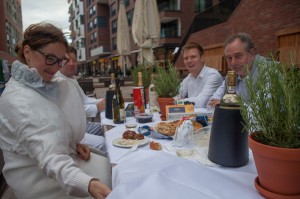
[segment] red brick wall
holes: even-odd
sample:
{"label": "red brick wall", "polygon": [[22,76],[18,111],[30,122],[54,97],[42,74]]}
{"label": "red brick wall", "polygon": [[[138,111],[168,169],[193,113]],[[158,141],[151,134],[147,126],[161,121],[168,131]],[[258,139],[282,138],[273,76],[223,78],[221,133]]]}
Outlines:
{"label": "red brick wall", "polygon": [[[223,43],[226,38],[233,33],[242,32],[246,32],[250,34],[256,46],[258,53],[264,56],[269,55],[270,52],[275,52],[277,49],[276,33],[280,30],[288,28],[300,28],[300,0],[241,0],[241,2],[227,22],[217,25],[195,33],[190,36],[188,42],[192,41],[197,42],[203,46],[212,45],[218,43]],[[184,67],[181,55],[174,65],[180,68]]]}

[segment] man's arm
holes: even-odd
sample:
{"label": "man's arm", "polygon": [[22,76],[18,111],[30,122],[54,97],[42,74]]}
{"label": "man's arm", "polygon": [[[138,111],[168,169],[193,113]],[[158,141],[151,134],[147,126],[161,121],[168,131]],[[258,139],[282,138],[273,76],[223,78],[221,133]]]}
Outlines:
{"label": "man's arm", "polygon": [[211,73],[203,83],[205,83],[205,84],[202,90],[196,97],[187,98],[184,100],[188,101],[195,102],[195,107],[200,108],[205,108],[207,107],[207,103],[209,99],[219,87],[222,83],[223,79],[221,75],[217,73]]}
{"label": "man's arm", "polygon": [[225,81],[225,79],[222,83],[222,84],[216,91],[213,95],[214,96],[210,97],[209,102],[208,100],[208,105],[213,107],[220,103],[221,98],[224,96],[226,90]]}
{"label": "man's arm", "polygon": [[103,99],[97,99],[85,96],[83,100],[84,102],[84,106],[86,114],[86,117],[96,117],[97,114],[105,109],[105,100]]}

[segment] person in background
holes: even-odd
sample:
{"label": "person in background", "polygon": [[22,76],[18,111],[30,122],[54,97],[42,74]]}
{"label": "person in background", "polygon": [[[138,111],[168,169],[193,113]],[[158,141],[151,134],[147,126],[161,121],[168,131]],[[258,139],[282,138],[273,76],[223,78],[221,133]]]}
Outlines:
{"label": "person in background", "polygon": [[7,61],[5,60],[0,59],[0,97],[3,91],[4,91],[6,82],[8,82],[8,81],[10,77],[10,73],[9,69],[7,65]]}
{"label": "person in background", "polygon": [[[260,55],[256,54],[256,50],[253,42],[249,34],[245,33],[238,33],[233,35],[232,35],[226,39],[225,43],[224,54],[228,65],[230,69],[235,71],[237,75],[236,82],[236,94],[246,99],[248,98],[248,94],[246,86],[246,81],[245,77],[248,76],[254,80],[258,73],[257,68],[257,63],[262,61],[266,61],[266,59]],[[224,95],[226,91],[226,78],[222,84],[213,95],[208,102],[208,106],[214,107],[215,105],[219,104],[221,99]]]}
{"label": "person in background", "polygon": [[[85,111],[86,117],[96,117],[97,114],[105,109],[105,99],[97,99],[90,97],[86,96],[84,92],[77,81],[74,77],[77,72],[77,52],[75,48],[69,45],[68,52],[65,57],[69,60],[67,64],[58,71],[56,75],[65,79],[71,83],[76,91],[78,92],[82,99]],[[105,145],[105,141],[101,127],[101,122],[87,122],[86,133],[83,142],[91,147],[96,148],[105,153],[106,151]]]}
{"label": "person in background", "polygon": [[185,101],[195,102],[195,107],[200,108],[206,108],[207,103],[209,99],[220,85],[222,84],[223,79],[219,72],[216,69],[206,66],[204,62],[204,51],[202,47],[198,44],[193,42],[188,44],[183,47],[182,52],[184,63],[190,74],[183,80],[180,86],[179,94],[179,98]]}
{"label": "person in background", "polygon": [[53,78],[59,68],[65,66],[68,60],[65,56],[68,44],[61,29],[49,23],[31,24],[24,32],[24,40],[16,46],[15,50],[19,60],[12,63],[12,75],[0,99],[0,146],[3,152],[5,164],[2,171],[7,183],[17,198],[28,199],[51,199],[66,198],[70,199],[88,197],[99,199],[108,196],[111,191],[109,187],[111,182],[111,167],[107,158],[90,152],[88,146],[79,143],[84,137],[86,121],[81,99],[77,93],[72,90],[70,84],[62,78]]}

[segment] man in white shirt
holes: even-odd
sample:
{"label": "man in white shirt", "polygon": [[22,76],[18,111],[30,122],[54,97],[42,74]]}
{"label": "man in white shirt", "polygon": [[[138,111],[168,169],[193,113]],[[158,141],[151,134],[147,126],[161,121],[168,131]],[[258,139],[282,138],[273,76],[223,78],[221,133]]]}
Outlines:
{"label": "man in white shirt", "polygon": [[[76,49],[70,46],[68,50],[68,54],[66,54],[66,58],[69,59],[68,63],[58,71],[56,75],[62,77],[67,80],[72,82],[75,90],[76,88],[82,97],[83,103],[85,110],[86,116],[87,118],[92,117],[96,117],[99,113],[105,109],[105,99],[97,99],[86,96],[76,79],[73,78],[77,71],[77,53]],[[105,146],[105,139],[104,139],[102,130],[100,122],[88,122],[86,128],[86,133],[84,138],[83,143],[95,148],[96,148],[104,152],[106,151]]]}
{"label": "man in white shirt", "polygon": [[190,74],[183,80],[180,86],[179,94],[179,98],[184,99],[184,101],[189,101],[195,103],[195,107],[200,108],[206,108],[207,103],[209,99],[220,85],[222,84],[223,79],[219,72],[216,69],[208,67],[204,64],[204,51],[202,47],[198,44],[193,42],[184,46],[182,50],[183,57],[184,63]]}
{"label": "man in white shirt", "polygon": [[[255,79],[258,73],[257,68],[257,62],[266,61],[266,59],[256,53],[255,47],[253,42],[249,34],[245,33],[238,33],[231,36],[225,41],[225,47],[224,52],[228,65],[230,69],[235,71],[237,75],[236,82],[236,94],[246,99],[248,98],[248,94],[246,86],[246,76],[252,79]],[[221,99],[224,95],[226,91],[226,80],[224,80],[222,84],[213,95],[209,101],[208,105],[213,107],[218,104],[219,104]]]}

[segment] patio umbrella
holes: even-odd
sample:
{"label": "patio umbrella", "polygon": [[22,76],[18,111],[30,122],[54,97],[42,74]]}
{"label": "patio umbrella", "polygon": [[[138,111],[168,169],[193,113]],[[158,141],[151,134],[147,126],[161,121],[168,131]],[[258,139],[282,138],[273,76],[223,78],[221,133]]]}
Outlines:
{"label": "patio umbrella", "polygon": [[135,3],[132,25],[132,35],[134,41],[140,48],[138,59],[139,63],[143,64],[147,62],[154,65],[154,57],[152,48],[159,46],[160,32],[160,21],[158,9],[156,0],[137,0]]}
{"label": "patio umbrella", "polygon": [[120,2],[118,17],[117,26],[117,49],[120,55],[119,61],[119,65],[122,67],[123,71],[123,75],[125,78],[126,74],[126,68],[130,68],[131,67],[131,63],[129,59],[130,51],[130,39],[129,30],[126,12],[125,10],[124,1],[122,0]]}

